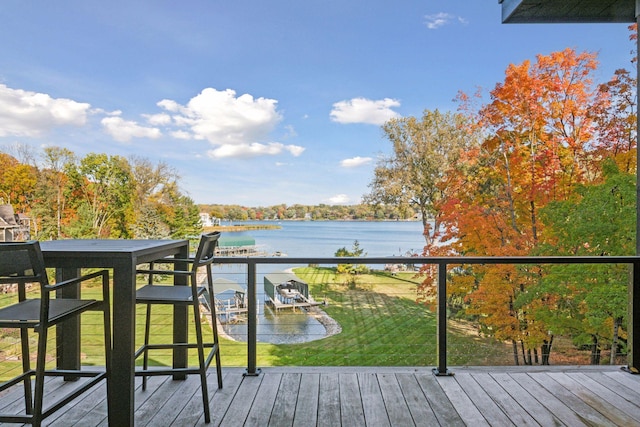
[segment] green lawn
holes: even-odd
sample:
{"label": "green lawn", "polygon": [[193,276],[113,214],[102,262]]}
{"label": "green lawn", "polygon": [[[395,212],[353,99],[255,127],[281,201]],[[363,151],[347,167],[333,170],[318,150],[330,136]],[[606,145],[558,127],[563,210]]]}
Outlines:
{"label": "green lawn", "polygon": [[[436,364],[436,316],[426,307],[416,303],[416,284],[421,280],[412,273],[400,273],[396,276],[381,272],[358,276],[356,290],[342,284],[347,278],[336,274],[334,268],[314,268],[308,267],[295,269],[295,274],[310,285],[310,293],[317,301],[326,300],[329,305],[321,308],[341,325],[342,330],[340,334],[307,343],[278,345],[258,343],[257,365],[262,366],[423,366]],[[449,356],[448,365],[501,365],[510,363],[508,347],[491,339],[478,337],[472,329],[451,325],[448,336]],[[246,344],[224,340],[222,347],[223,364],[236,366],[247,366]]]}

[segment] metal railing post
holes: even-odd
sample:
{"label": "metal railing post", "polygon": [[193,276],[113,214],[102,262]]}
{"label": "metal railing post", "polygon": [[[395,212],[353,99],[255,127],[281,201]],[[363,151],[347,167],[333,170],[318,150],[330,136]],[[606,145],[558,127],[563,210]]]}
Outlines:
{"label": "metal railing post", "polygon": [[437,302],[437,368],[433,368],[433,373],[437,376],[449,376],[454,374],[449,373],[447,369],[447,326],[446,287],[446,280],[447,264],[442,262],[438,264]]}
{"label": "metal railing post", "polygon": [[247,285],[248,321],[247,326],[248,330],[247,343],[248,358],[247,365],[246,376],[258,376],[261,371],[256,367],[257,363],[257,302],[256,279],[256,262],[249,259],[247,263],[247,270],[248,278]]}
{"label": "metal railing post", "polygon": [[640,374],[640,263],[637,258],[632,264],[631,277],[628,296],[628,322],[629,346],[627,358],[628,358],[628,366],[623,369],[634,374]]}

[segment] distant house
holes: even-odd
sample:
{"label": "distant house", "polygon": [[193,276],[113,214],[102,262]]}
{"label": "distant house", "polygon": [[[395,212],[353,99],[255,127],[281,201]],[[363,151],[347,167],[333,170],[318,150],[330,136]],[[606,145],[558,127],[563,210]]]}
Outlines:
{"label": "distant house", "polygon": [[213,224],[211,218],[209,214],[204,212],[200,212],[199,215],[202,226],[205,227],[212,226]]}
{"label": "distant house", "polygon": [[30,220],[25,214],[15,214],[13,208],[10,204],[0,205],[0,242],[21,241],[30,239]]}
{"label": "distant house", "polygon": [[211,217],[211,215],[205,212],[200,212],[202,213],[199,213],[200,220],[203,227],[220,226],[220,220],[219,218]]}

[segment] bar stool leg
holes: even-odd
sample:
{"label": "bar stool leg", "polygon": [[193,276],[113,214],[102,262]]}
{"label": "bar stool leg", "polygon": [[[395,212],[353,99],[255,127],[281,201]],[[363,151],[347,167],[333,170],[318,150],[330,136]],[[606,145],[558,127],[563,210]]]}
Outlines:
{"label": "bar stool leg", "polygon": [[[148,351],[150,331],[151,317],[151,304],[147,304],[146,313],[145,332],[144,345],[143,366],[143,370],[147,372],[148,366],[148,355],[149,349]],[[142,390],[145,392],[147,383],[147,376],[143,374],[142,385]]]}
{"label": "bar stool leg", "polygon": [[204,349],[202,329],[199,305],[196,298],[193,308],[196,332],[199,366],[199,370],[201,381],[201,387],[204,410],[205,423],[210,423],[210,411],[208,397],[208,390],[206,374],[206,367],[204,355]]}
{"label": "bar stool leg", "polygon": [[[21,328],[20,331],[22,356],[23,372],[24,373],[31,371],[30,364],[30,348],[28,338],[28,328]],[[25,401],[25,406],[26,414],[33,414],[33,397],[32,390],[31,377],[27,375],[23,381],[23,386],[25,391],[24,395]]]}
{"label": "bar stool leg", "polygon": [[219,339],[217,327],[217,317],[215,304],[215,300],[213,290],[213,278],[211,265],[209,263],[206,267],[208,283],[209,287],[208,291],[212,330],[213,332],[213,342],[216,347],[215,359],[216,361],[216,369],[218,385],[219,389],[223,387],[220,352],[219,345]]}

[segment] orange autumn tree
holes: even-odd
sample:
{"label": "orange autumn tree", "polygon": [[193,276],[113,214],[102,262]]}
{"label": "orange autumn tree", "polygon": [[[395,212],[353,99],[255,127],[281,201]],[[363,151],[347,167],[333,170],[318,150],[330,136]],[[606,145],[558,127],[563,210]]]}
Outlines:
{"label": "orange autumn tree", "polygon": [[[478,110],[477,121],[486,134],[485,142],[473,152],[466,153],[466,161],[458,163],[450,173],[457,178],[449,181],[450,195],[440,207],[450,228],[456,231],[455,251],[465,255],[502,256],[529,255],[540,244],[542,225],[539,219],[539,210],[551,201],[568,199],[574,192],[577,184],[596,182],[600,177],[599,165],[593,155],[593,142],[597,123],[591,112],[598,109],[603,99],[591,76],[597,67],[596,56],[590,53],[578,53],[570,49],[548,55],[538,55],[535,62],[525,61],[507,68],[504,80],[490,92],[490,102]],[[532,319],[526,306],[517,305],[518,296],[536,283],[537,271],[533,268],[510,266],[474,266],[473,271],[469,269],[457,270],[451,281],[451,298],[465,299],[467,314],[477,316],[486,332],[513,343],[515,364],[519,363],[518,350],[526,363],[532,363],[532,353],[536,360],[538,347],[548,356],[552,339],[543,323]]]}
{"label": "orange autumn tree", "polygon": [[595,144],[598,155],[602,157],[611,157],[616,163],[621,171],[634,174],[636,167],[637,120],[637,96],[636,92],[637,80],[627,69],[617,69],[612,80],[599,86],[604,100],[594,114],[599,124],[599,130]]}
{"label": "orange autumn tree", "polygon": [[11,204],[16,212],[24,213],[29,212],[29,206],[33,202],[36,184],[36,167],[19,162],[16,158],[6,153],[0,153],[0,185],[0,204]]}

